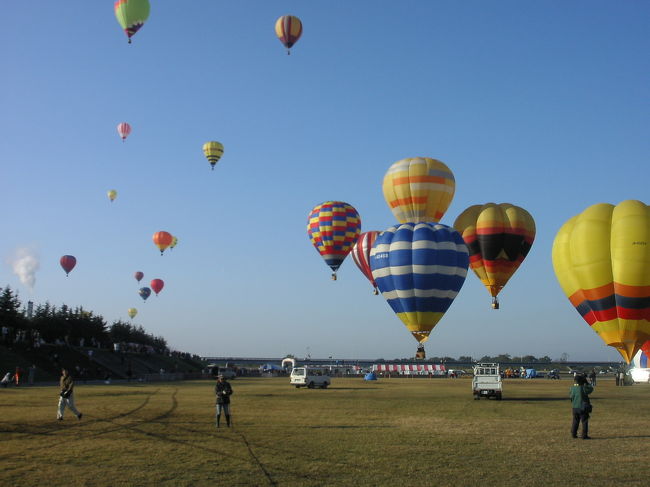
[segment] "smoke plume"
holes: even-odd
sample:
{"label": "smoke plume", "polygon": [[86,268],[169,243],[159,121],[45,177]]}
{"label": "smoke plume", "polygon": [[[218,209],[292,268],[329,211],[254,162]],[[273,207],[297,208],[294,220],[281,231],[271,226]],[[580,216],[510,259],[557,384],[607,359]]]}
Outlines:
{"label": "smoke plume", "polygon": [[35,275],[40,266],[38,255],[33,249],[23,247],[16,250],[10,260],[13,272],[18,276],[22,284],[28,287],[31,291],[34,287],[36,279]]}

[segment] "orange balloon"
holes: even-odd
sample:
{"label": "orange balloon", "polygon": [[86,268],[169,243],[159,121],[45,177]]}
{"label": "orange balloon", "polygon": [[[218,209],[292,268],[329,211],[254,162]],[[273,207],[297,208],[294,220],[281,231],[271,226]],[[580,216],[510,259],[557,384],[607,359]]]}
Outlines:
{"label": "orange balloon", "polygon": [[173,240],[173,236],[169,233],[165,231],[158,231],[153,236],[153,241],[156,246],[160,249],[161,255],[163,254],[164,250],[170,246]]}

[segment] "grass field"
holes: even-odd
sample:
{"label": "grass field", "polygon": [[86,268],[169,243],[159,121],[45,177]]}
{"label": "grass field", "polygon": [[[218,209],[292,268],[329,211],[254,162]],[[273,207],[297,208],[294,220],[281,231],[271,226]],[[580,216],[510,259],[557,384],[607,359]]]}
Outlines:
{"label": "grass field", "polygon": [[335,379],[328,390],[296,389],[288,385],[288,378],[241,378],[233,381],[233,429],[215,429],[213,383],[205,381],[154,384],[82,385],[76,387],[76,405],[85,416],[79,422],[68,410],[64,421],[56,421],[57,386],[0,389],[0,486],[268,486],[491,486],[647,486],[650,478],[650,386],[616,387],[612,380],[601,380],[592,396],[594,411],[590,424],[591,441],[570,438],[569,380],[512,380],[504,382],[504,399],[473,401],[469,379],[384,379],[373,383],[357,379]]}

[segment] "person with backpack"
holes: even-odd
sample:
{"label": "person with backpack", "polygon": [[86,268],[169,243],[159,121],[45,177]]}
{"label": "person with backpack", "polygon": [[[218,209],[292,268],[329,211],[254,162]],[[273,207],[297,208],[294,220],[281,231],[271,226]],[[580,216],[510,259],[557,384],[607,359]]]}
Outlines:
{"label": "person with backpack", "polygon": [[593,387],[587,383],[587,378],[583,375],[576,375],[574,385],[570,388],[570,392],[569,396],[572,403],[573,418],[571,430],[571,436],[577,439],[578,427],[582,423],[582,439],[591,439],[588,435],[588,421],[592,410],[592,406],[590,402],[589,395],[593,391]]}

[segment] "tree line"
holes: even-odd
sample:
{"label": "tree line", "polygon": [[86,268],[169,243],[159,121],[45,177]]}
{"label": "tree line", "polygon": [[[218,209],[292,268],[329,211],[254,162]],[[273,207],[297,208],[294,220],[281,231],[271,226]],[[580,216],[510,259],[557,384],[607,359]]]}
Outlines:
{"label": "tree line", "polygon": [[14,334],[20,331],[27,331],[34,337],[34,332],[38,332],[38,336],[47,343],[54,343],[59,340],[72,344],[84,343],[89,345],[93,344],[102,348],[110,348],[113,343],[136,343],[142,345],[148,345],[161,352],[167,350],[167,341],[162,337],[147,333],[142,326],[137,326],[118,319],[109,325],[102,316],[78,306],[73,308],[65,304],[57,307],[48,302],[34,306],[30,318],[17,293],[7,285],[0,294],[0,324],[3,328],[12,329]]}

